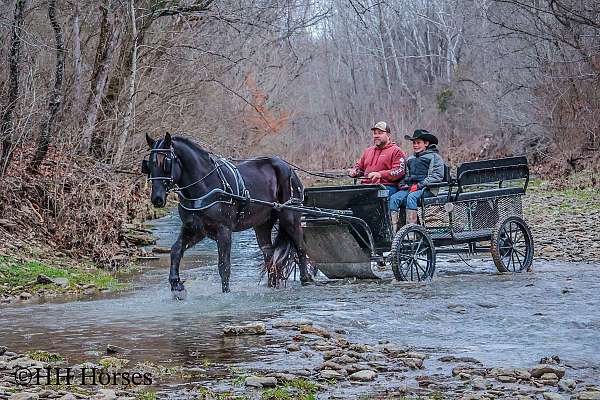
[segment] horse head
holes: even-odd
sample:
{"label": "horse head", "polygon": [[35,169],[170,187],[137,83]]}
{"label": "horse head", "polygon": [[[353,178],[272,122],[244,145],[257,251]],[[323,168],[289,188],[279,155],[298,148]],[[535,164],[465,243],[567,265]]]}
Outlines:
{"label": "horse head", "polygon": [[146,133],[146,140],[150,149],[150,155],[148,160],[142,160],[142,173],[146,174],[152,183],[151,201],[155,207],[160,208],[165,206],[168,193],[173,186],[179,182],[181,175],[181,167],[179,163],[173,147],[173,141],[170,134],[168,132],[163,139],[154,140]]}

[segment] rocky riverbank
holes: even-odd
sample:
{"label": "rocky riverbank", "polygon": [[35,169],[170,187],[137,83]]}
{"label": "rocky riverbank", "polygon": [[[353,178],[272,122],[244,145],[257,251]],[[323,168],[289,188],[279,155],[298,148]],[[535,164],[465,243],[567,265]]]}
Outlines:
{"label": "rocky riverbank", "polygon": [[600,197],[598,189],[594,188],[570,189],[557,189],[547,182],[537,182],[523,199],[525,216],[531,228],[535,242],[536,256],[550,260],[558,260],[582,262],[600,261],[600,232],[597,228],[600,224]]}
{"label": "rocky riverbank", "polygon": [[[372,345],[353,342],[347,339],[348,332],[314,326],[310,321],[275,320],[239,326],[225,326],[223,336],[236,336],[242,341],[244,335],[283,335],[288,339],[284,358],[278,365],[285,365],[285,369],[240,369],[233,365],[219,365],[206,360],[200,364],[159,366],[148,363],[131,364],[126,354],[107,357],[73,366],[74,381],[72,385],[61,384],[17,385],[15,372],[21,368],[36,369],[67,367],[67,362],[60,356],[42,352],[23,354],[12,353],[0,346],[0,400],[60,399],[65,400],[90,398],[98,400],[171,398],[176,399],[338,399],[358,398],[367,399],[398,399],[411,398],[481,400],[508,398],[522,400],[600,400],[599,384],[581,376],[576,369],[555,355],[532,361],[530,365],[518,366],[490,367],[471,357],[448,355],[440,357],[425,349],[416,349],[385,341]],[[95,368],[99,373],[122,378],[125,373],[144,375],[152,381],[152,385],[136,384],[78,385],[86,369]],[[256,351],[265,352],[270,351],[265,348]]]}

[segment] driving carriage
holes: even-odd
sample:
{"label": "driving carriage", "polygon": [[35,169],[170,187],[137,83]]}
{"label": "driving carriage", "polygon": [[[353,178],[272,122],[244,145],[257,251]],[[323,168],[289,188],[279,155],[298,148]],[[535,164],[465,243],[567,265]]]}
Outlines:
{"label": "driving carriage", "polygon": [[[168,192],[175,192],[180,200],[178,209],[182,224],[179,237],[172,247],[169,280],[174,298],[185,299],[185,288],[179,273],[180,262],[185,251],[206,237],[216,241],[219,255],[218,264],[223,293],[229,290],[232,233],[254,228],[259,247],[264,257],[264,264],[270,286],[278,286],[287,279],[295,259],[299,267],[301,282],[306,283],[313,281],[307,267],[309,262],[330,278],[378,278],[371,265],[390,263],[397,280],[419,281],[431,279],[435,273],[436,254],[489,251],[498,270],[504,272],[520,272],[530,269],[533,258],[533,239],[529,228],[522,217],[522,200],[529,182],[529,171],[526,157],[517,157],[464,163],[458,167],[455,179],[447,173],[444,182],[428,186],[440,191],[436,196],[420,198],[419,224],[407,224],[396,232],[391,223],[388,192],[383,185],[357,185],[309,188],[304,189],[291,164],[277,157],[262,157],[234,164],[205,150],[185,137],[167,135],[157,141],[146,135],[151,154],[142,163],[142,171],[152,184],[151,200],[155,207],[165,207]],[[278,230],[273,241],[272,230],[277,222]]]}
{"label": "driving carriage", "polygon": [[529,227],[523,219],[522,199],[526,192],[529,181],[528,163],[525,157],[509,158],[462,163],[457,169],[454,179],[447,170],[445,181],[428,186],[440,190],[436,196],[420,198],[419,223],[402,226],[396,233],[392,225],[388,202],[389,196],[383,185],[357,185],[305,188],[303,206],[323,213],[319,215],[308,212],[303,215],[304,238],[310,262],[329,278],[378,278],[372,265],[390,263],[396,279],[404,281],[420,281],[432,279],[435,271],[437,253],[469,253],[490,252],[496,267],[500,272],[521,272],[531,269],[534,251],[533,238]]}

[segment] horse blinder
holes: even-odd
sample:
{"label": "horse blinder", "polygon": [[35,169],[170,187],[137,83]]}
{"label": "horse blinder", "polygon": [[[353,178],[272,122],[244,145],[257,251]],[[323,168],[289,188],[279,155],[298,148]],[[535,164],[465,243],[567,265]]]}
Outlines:
{"label": "horse blinder", "polygon": [[150,169],[148,164],[148,160],[144,160],[146,159],[142,160],[141,169],[142,174],[149,175],[150,173]]}

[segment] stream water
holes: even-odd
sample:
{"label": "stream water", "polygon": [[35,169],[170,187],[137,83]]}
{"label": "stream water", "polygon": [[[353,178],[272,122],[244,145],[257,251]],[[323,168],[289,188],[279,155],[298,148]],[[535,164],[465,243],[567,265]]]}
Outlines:
{"label": "stream water", "polygon": [[[99,358],[109,343],[132,350],[129,359],[192,364],[207,360],[239,366],[291,370],[284,346],[289,337],[276,333],[256,337],[223,338],[222,331],[224,325],[278,319],[307,319],[327,329],[345,329],[350,340],[372,344],[384,340],[441,355],[447,354],[476,357],[487,366],[532,366],[543,356],[556,354],[579,371],[579,375],[600,384],[600,265],[535,261],[533,273],[498,275],[490,259],[472,259],[469,266],[452,258],[440,259],[434,280],[426,285],[379,283],[339,283],[305,286],[293,281],[283,290],[266,289],[264,281],[259,284],[260,256],[252,231],[236,234],[232,254],[231,294],[222,294],[216,263],[216,245],[207,239],[188,252],[182,264],[182,278],[186,280],[188,298],[184,303],[172,300],[167,283],[168,261],[167,256],[146,265],[142,274],[136,278],[135,289],[122,294],[73,302],[32,304],[0,308],[0,344],[20,352],[37,348],[64,354],[72,362]],[[159,237],[159,245],[170,246],[179,232],[179,220],[175,213],[153,222],[153,228]]]}

